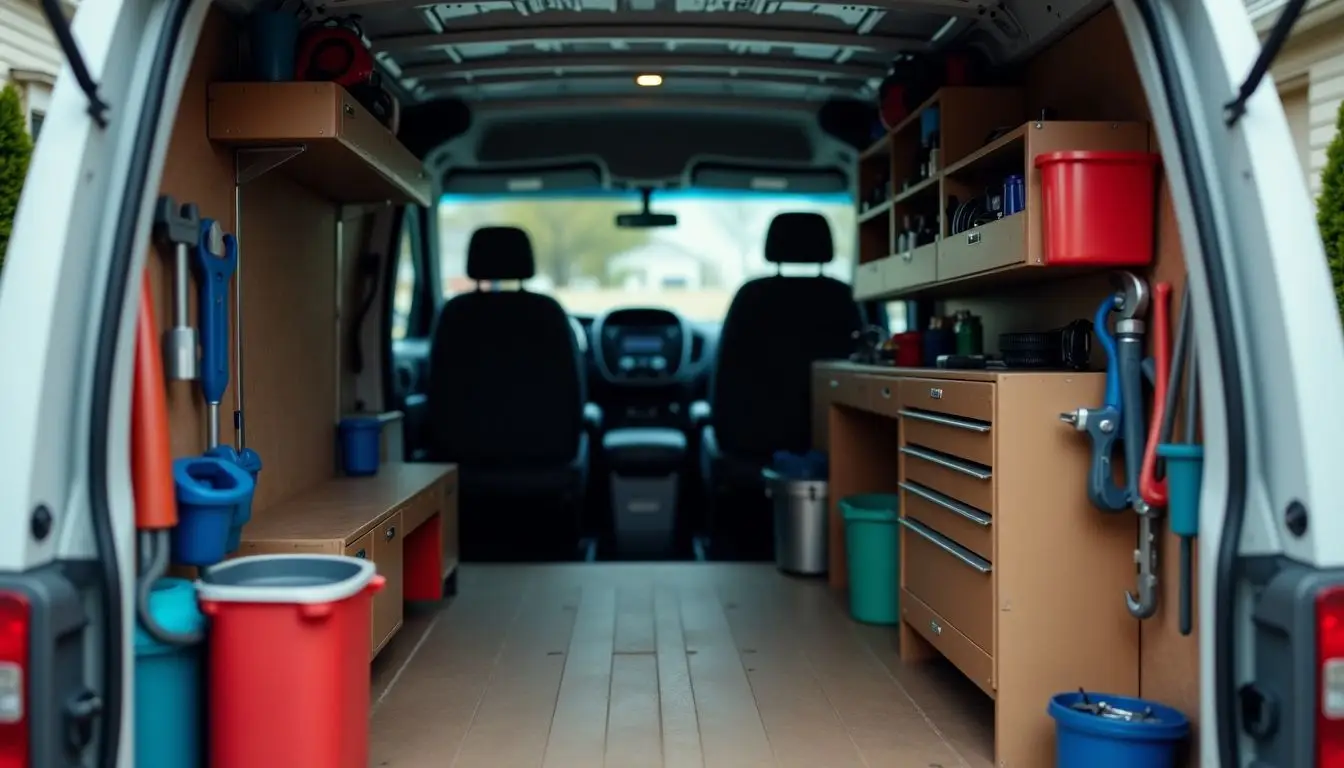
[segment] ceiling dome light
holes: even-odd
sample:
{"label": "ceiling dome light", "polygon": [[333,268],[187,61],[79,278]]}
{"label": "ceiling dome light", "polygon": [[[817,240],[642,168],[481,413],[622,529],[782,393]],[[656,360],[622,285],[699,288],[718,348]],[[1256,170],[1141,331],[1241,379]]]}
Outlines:
{"label": "ceiling dome light", "polygon": [[660,86],[663,82],[662,76],[657,74],[640,74],[635,79],[636,85],[644,87],[655,87]]}

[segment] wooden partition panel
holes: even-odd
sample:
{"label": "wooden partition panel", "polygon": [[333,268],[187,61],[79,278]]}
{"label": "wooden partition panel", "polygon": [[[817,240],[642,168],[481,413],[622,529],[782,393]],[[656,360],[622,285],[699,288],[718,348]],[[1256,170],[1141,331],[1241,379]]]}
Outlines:
{"label": "wooden partition panel", "polygon": [[[254,517],[263,517],[270,506],[332,477],[333,471],[334,418],[336,411],[335,206],[277,172],[264,175],[243,187],[241,217],[234,218],[234,151],[207,138],[207,90],[210,83],[232,79],[237,71],[238,33],[232,22],[219,11],[210,12],[182,98],[169,149],[160,191],[199,206],[202,216],[216,219],[227,232],[239,232],[243,311],[244,383],[247,445],[259,453],[264,464],[254,502]],[[173,456],[200,454],[206,447],[206,409],[196,382],[168,383]],[[149,261],[157,317],[162,328],[172,323],[172,255],[157,248]],[[230,384],[221,406],[221,442],[232,444],[238,365],[234,358]],[[193,281],[190,320],[198,328]]]}
{"label": "wooden partition panel", "polygon": [[[1037,115],[1045,106],[1059,111],[1058,118],[1152,122],[1147,103],[1119,18],[1113,8],[1108,8],[1029,62],[1026,86],[1029,115]],[[1163,520],[1159,551],[1159,613],[1141,624],[1141,695],[1176,707],[1197,723],[1200,699],[1198,625],[1188,637],[1178,633],[1179,538],[1166,532]],[[982,318],[986,353],[997,353],[999,333],[1044,330],[1061,326],[1078,318],[1090,318],[1111,287],[1107,275],[1092,275],[1032,286],[1021,286],[993,295],[947,301],[942,305],[947,314],[966,308]],[[1156,257],[1153,266],[1143,273],[1150,283],[1171,282],[1173,289],[1171,318],[1177,321],[1186,271],[1169,186],[1165,181],[1160,185]],[[1093,365],[1104,366],[1104,352],[1094,347]],[[1198,765],[1196,737],[1188,765]],[[1151,136],[1150,147],[1157,152],[1156,137]]]}
{"label": "wooden partition panel", "polygon": [[[207,117],[206,85],[212,80],[230,78],[237,69],[237,36],[230,21],[217,9],[212,9],[205,25],[181,100],[171,138],[160,189],[162,194],[172,195],[179,204],[190,202],[198,205],[202,216],[216,219],[227,232],[235,227],[233,191],[234,167],[232,151],[209,142],[206,131]],[[206,446],[206,408],[196,382],[169,382],[166,387],[174,457],[202,453]],[[162,331],[173,323],[172,290],[173,254],[154,246],[148,261],[155,302],[155,314]],[[221,407],[220,441],[231,443],[234,435],[232,420],[236,378],[232,376]],[[197,293],[193,279],[190,294],[190,319],[195,325]]]}

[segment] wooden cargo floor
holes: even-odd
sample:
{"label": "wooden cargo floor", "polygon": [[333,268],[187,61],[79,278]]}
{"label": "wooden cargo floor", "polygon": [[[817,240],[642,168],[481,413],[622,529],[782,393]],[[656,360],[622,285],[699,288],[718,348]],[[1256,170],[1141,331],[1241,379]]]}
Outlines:
{"label": "wooden cargo floor", "polygon": [[992,708],[987,698],[945,664],[904,667],[896,656],[896,631],[856,625],[846,617],[843,604],[820,582],[782,577],[770,564],[677,564],[466,565],[460,573],[459,596],[438,611],[414,617],[374,664],[371,765],[404,768],[588,768],[796,766],[800,768],[948,768],[992,766]]}

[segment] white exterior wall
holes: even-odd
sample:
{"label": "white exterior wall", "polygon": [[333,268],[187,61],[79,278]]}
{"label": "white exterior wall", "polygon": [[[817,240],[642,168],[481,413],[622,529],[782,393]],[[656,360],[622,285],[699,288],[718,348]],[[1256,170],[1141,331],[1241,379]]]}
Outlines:
{"label": "white exterior wall", "polygon": [[19,87],[32,126],[33,113],[44,114],[50,98],[52,83],[60,69],[62,54],[36,0],[0,0],[0,84],[12,83]]}

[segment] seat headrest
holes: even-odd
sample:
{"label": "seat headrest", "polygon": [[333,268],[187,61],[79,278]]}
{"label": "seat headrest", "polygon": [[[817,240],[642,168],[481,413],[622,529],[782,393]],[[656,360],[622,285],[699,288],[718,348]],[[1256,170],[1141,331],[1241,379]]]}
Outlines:
{"label": "seat headrest", "polygon": [[832,235],[828,221],[822,214],[806,212],[779,213],[773,220],[768,231],[765,247],[765,257],[768,262],[778,264],[820,264],[829,263],[833,257]]}
{"label": "seat headrest", "polygon": [[469,278],[476,281],[527,280],[535,276],[535,265],[530,238],[524,230],[514,227],[493,226],[478,228],[472,235],[468,249],[466,271]]}

